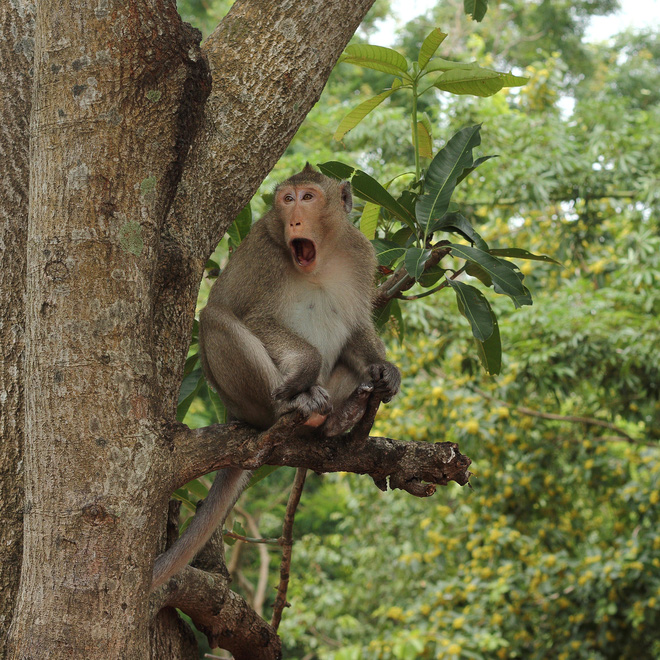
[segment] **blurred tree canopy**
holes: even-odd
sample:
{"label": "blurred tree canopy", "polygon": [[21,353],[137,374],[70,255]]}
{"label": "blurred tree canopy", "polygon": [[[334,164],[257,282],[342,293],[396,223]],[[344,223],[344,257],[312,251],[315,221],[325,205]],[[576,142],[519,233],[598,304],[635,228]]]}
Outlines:
{"label": "blurred tree canopy", "polygon": [[[403,304],[403,323],[391,324],[388,340],[391,355],[405,376],[400,397],[381,411],[373,433],[422,441],[456,441],[474,461],[472,488],[447,487],[428,501],[377,491],[362,479],[342,474],[310,479],[297,518],[291,591],[281,630],[287,658],[336,660],[442,658],[660,658],[660,545],[658,509],[660,498],[660,140],[660,34],[651,30],[621,33],[607,43],[591,44],[582,39],[589,17],[615,10],[616,1],[504,1],[492,3],[482,24],[463,16],[463,2],[447,0],[399,29],[394,47],[410,57],[433,26],[450,33],[439,55],[504,68],[529,77],[528,85],[485,99],[442,95],[424,105],[439,144],[464,125],[482,123],[482,150],[500,155],[481,166],[456,193],[491,246],[517,245],[552,256],[561,266],[526,260],[521,266],[535,304],[516,311],[507,300],[495,301],[504,351],[502,374],[488,377],[473,355],[469,326],[457,313],[450,293]],[[340,63],[320,100],[262,190],[310,163],[339,159],[354,163],[382,181],[392,179],[412,157],[405,109],[393,98],[337,143],[331,137],[349,108],[389,86],[387,75]],[[277,536],[292,473],[280,469],[246,493],[240,507],[262,537]],[[255,546],[234,545],[232,562],[237,582],[248,597],[254,596],[264,559]],[[182,14],[202,27],[215,23],[230,3],[216,0],[179,2]],[[192,426],[215,420],[207,394],[200,390],[185,419]],[[365,41],[389,8],[389,3],[379,3],[355,42]],[[259,197],[252,202],[256,216],[266,207]],[[199,299],[202,307],[210,284],[204,283]],[[275,592],[268,590],[266,610]]]}

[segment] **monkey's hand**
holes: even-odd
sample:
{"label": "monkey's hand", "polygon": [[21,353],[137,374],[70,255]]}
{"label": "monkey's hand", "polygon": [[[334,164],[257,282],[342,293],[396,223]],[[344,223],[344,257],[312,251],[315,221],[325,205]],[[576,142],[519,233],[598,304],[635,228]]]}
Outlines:
{"label": "monkey's hand", "polygon": [[369,366],[367,371],[374,387],[374,392],[384,403],[388,402],[398,393],[401,381],[401,376],[397,367],[389,361],[382,361],[384,362],[375,363]]}
{"label": "monkey's hand", "polygon": [[292,396],[288,396],[288,389],[284,386],[277,388],[273,393],[273,398],[275,401],[275,408],[278,415],[282,415],[294,411],[299,411],[307,418],[317,414],[323,416],[328,415],[332,410],[329,394],[324,388],[318,385],[314,385],[308,389],[302,392],[297,392]]}

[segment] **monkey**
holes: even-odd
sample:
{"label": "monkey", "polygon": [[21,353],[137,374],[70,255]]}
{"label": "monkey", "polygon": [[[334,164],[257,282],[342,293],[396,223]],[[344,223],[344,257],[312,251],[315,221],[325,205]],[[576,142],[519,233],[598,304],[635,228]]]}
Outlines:
{"label": "monkey", "polygon": [[[282,414],[299,412],[307,425],[332,438],[347,431],[362,418],[368,398],[374,393],[386,403],[398,392],[401,378],[398,368],[385,359],[385,348],[374,327],[372,313],[376,256],[370,241],[348,220],[352,205],[351,183],[326,177],[307,163],[304,169],[276,187],[271,209],[255,224],[229,260],[210,291],[206,307],[200,312],[199,339],[201,364],[208,383],[217,391],[232,420],[242,421],[262,431],[272,426]],[[164,582],[189,562],[226,518],[252,474],[236,467],[219,471],[206,499],[181,539],[155,561],[152,590]]]}

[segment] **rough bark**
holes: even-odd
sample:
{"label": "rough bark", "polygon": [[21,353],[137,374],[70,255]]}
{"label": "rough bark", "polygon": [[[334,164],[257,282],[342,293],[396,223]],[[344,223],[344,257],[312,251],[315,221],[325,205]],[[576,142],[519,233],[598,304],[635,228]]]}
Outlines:
{"label": "rough bark", "polygon": [[29,134],[28,129],[32,75],[34,6],[28,2],[1,2],[0,7],[0,173],[0,657],[4,657],[6,638],[16,598],[21,564],[23,524],[23,485],[22,454],[24,423],[24,382],[23,378],[26,259],[26,240],[28,219],[29,157]]}
{"label": "rough bark", "polygon": [[57,2],[45,0],[38,5],[36,17],[33,102],[30,130],[30,213],[28,233],[25,382],[31,384],[26,394],[25,505],[24,545],[21,590],[9,642],[9,658],[91,658],[101,651],[108,658],[142,658],[148,642],[147,594],[153,555],[164,510],[157,510],[158,468],[164,461],[159,435],[161,408],[158,357],[153,345],[154,281],[160,250],[160,230],[173,192],[182,139],[180,112],[204,101],[204,64],[198,49],[198,34],[182,26],[173,3],[153,1],[122,3]]}
{"label": "rough bark", "polygon": [[[25,533],[20,594],[9,638],[9,658],[141,658],[149,647],[148,589],[154,556],[160,548],[173,472],[171,426],[204,261],[233,216],[246,203],[280,155],[319,95],[331,68],[373,0],[279,0],[239,0],[205,47],[214,80],[211,98],[207,61],[198,47],[198,34],[181,23],[172,0],[139,0],[132,3],[41,0],[36,12],[29,165],[30,182],[25,285],[17,289],[27,300],[23,382],[30,383],[25,399]],[[166,608],[151,626],[156,658],[192,657],[189,637]],[[232,637],[248,649],[251,632],[237,624],[252,620],[249,609],[238,603]],[[17,180],[27,182],[26,127],[16,120],[17,143],[23,140],[23,160],[17,163]],[[10,410],[20,412],[20,380],[16,376],[17,393]],[[11,355],[20,364],[20,337]],[[10,3],[16,11],[27,11],[19,1]]]}

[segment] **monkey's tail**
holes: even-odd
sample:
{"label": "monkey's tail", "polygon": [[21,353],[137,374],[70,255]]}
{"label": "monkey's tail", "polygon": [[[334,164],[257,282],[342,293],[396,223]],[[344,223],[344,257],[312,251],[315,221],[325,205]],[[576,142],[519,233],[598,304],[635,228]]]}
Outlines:
{"label": "monkey's tail", "polygon": [[151,589],[152,591],[162,584],[187,564],[207,542],[217,527],[223,522],[247,484],[252,472],[236,468],[229,468],[218,472],[206,498],[183,535],[164,553],[158,557],[154,565]]}

